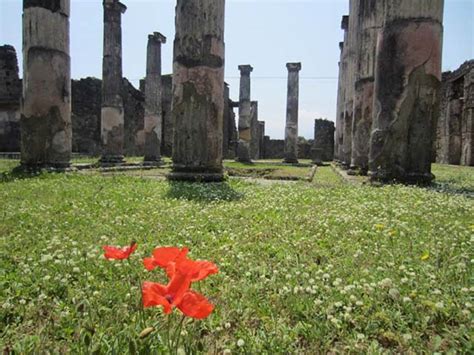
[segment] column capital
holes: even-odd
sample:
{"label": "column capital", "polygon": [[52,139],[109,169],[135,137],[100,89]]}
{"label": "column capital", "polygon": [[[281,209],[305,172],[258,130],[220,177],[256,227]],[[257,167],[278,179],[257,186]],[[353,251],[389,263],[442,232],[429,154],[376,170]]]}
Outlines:
{"label": "column capital", "polygon": [[148,38],[150,40],[152,40],[159,43],[165,44],[167,40],[167,39],[164,35],[159,32],[154,32],[154,33],[149,35]]}
{"label": "column capital", "polygon": [[251,75],[249,74],[253,71],[253,67],[250,65],[239,65],[238,68],[241,73],[241,75]]}
{"label": "column capital", "polygon": [[342,42],[339,42],[339,47],[341,51],[344,49],[344,44],[345,46],[344,41],[340,41]]}
{"label": "column capital", "polygon": [[296,63],[287,63],[286,66],[289,72],[296,72],[301,70],[302,66],[300,62]]}
{"label": "column capital", "polygon": [[341,29],[347,31],[349,27],[349,15],[345,15],[342,17],[341,24]]}
{"label": "column capital", "polygon": [[115,9],[119,11],[123,14],[126,12],[127,8],[127,6],[122,3],[118,0],[103,0],[103,5],[104,7],[107,6]]}

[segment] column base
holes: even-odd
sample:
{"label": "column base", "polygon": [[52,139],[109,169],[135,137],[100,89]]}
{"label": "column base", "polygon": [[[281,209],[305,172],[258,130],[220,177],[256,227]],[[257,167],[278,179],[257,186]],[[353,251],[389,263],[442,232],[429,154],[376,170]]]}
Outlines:
{"label": "column base", "polygon": [[288,164],[295,165],[299,164],[299,161],[296,159],[288,159],[286,157],[283,161],[284,164]]}
{"label": "column base", "polygon": [[390,183],[398,183],[410,185],[420,185],[425,186],[431,184],[436,177],[431,173],[408,173],[404,175],[398,176],[380,170],[378,171],[369,171],[368,174],[371,182],[376,182],[389,184]]}
{"label": "column base", "polygon": [[165,162],[160,158],[161,159],[156,159],[150,160],[145,158],[145,159],[143,162],[143,166],[152,167],[157,167],[165,165]]}
{"label": "column base", "polygon": [[66,172],[75,170],[68,161],[63,163],[54,163],[34,164],[30,164],[20,163],[20,166],[14,168],[14,172],[25,173],[36,173],[44,171],[47,172]]}
{"label": "column base", "polygon": [[168,180],[173,181],[196,182],[210,183],[215,182],[223,182],[225,179],[223,173],[207,173],[203,172],[199,173],[195,172],[176,172],[174,171],[167,175]]}
{"label": "column base", "polygon": [[111,167],[123,165],[125,161],[124,160],[124,156],[122,155],[103,155],[99,160],[99,164],[103,167]]}
{"label": "column base", "polygon": [[246,164],[254,164],[254,162],[250,159],[246,159],[236,158],[235,161],[239,163]]}

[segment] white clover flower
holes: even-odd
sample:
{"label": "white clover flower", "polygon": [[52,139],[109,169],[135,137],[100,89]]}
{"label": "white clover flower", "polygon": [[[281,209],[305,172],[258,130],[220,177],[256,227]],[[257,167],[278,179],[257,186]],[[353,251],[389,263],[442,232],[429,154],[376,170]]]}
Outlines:
{"label": "white clover flower", "polygon": [[443,309],[444,307],[444,303],[442,302],[437,302],[435,305],[436,308],[439,309]]}
{"label": "white clover flower", "polygon": [[223,351],[223,355],[231,355],[232,353],[230,349],[224,349]]}
{"label": "white clover flower", "polygon": [[45,281],[49,281],[51,278],[51,276],[49,275],[47,275],[43,277],[44,282]]}
{"label": "white clover flower", "polygon": [[243,339],[239,339],[237,342],[237,346],[239,347],[243,347],[245,345],[245,341]]}
{"label": "white clover flower", "polygon": [[323,274],[322,278],[323,276],[323,279],[327,280],[331,277],[330,276],[328,273],[324,273],[326,274]]}
{"label": "white clover flower", "polygon": [[462,310],[462,312],[461,312],[464,316],[469,317],[470,317],[471,313],[469,310]]}
{"label": "white clover flower", "polygon": [[19,303],[22,305],[25,305],[26,304],[26,300],[24,299],[20,299]]}
{"label": "white clover flower", "polygon": [[231,323],[227,322],[224,324],[225,329],[230,329],[231,327]]}
{"label": "white clover flower", "polygon": [[383,280],[379,282],[379,285],[384,288],[390,288],[393,284],[392,280],[390,278],[387,278],[383,279]]}
{"label": "white clover flower", "polygon": [[400,294],[399,290],[395,288],[391,288],[389,291],[389,296],[394,300],[398,300],[400,298]]}
{"label": "white clover flower", "polygon": [[410,303],[412,301],[410,297],[403,297],[402,301],[405,303]]}
{"label": "white clover flower", "polygon": [[339,308],[343,306],[343,303],[341,302],[336,302],[335,304],[334,302],[334,307],[337,308]]}
{"label": "white clover flower", "polygon": [[465,293],[469,293],[469,289],[467,288],[463,288],[462,287],[461,292]]}
{"label": "white clover flower", "polygon": [[80,272],[80,268],[79,267],[75,267],[71,270],[75,273],[79,273]]}
{"label": "white clover flower", "polygon": [[365,304],[361,301],[356,301],[355,305],[356,303],[356,307],[357,306],[361,307],[362,306]]}
{"label": "white clover flower", "polygon": [[311,279],[308,280],[309,284],[314,284],[315,282],[315,280],[311,278]]}
{"label": "white clover flower", "polygon": [[359,340],[363,340],[365,337],[365,335],[361,333],[358,333],[357,336],[358,341]]}
{"label": "white clover flower", "polygon": [[351,296],[349,298],[351,302],[356,302],[357,301],[357,297],[353,295],[349,295]]}
{"label": "white clover flower", "polygon": [[432,293],[435,295],[440,295],[443,293],[438,289],[434,289]]}
{"label": "white clover flower", "polygon": [[288,274],[284,277],[288,280],[292,278],[292,275],[290,274]]}
{"label": "white clover flower", "polygon": [[342,279],[338,278],[336,278],[334,282],[331,284],[335,287],[339,286],[342,282]]}
{"label": "white clover flower", "polygon": [[296,294],[298,294],[299,288],[300,287],[296,286],[293,288],[293,293]]}
{"label": "white clover flower", "polygon": [[465,307],[469,309],[470,308],[472,308],[472,304],[470,302],[466,302],[465,305]]}
{"label": "white clover flower", "polygon": [[408,341],[412,340],[412,335],[410,334],[404,334],[403,337],[404,341],[408,342]]}
{"label": "white clover flower", "polygon": [[404,284],[405,284],[409,282],[409,279],[405,277],[401,279],[401,283]]}
{"label": "white clover flower", "polygon": [[317,298],[314,302],[315,305],[318,306],[319,306],[323,303],[322,300],[318,299]]}

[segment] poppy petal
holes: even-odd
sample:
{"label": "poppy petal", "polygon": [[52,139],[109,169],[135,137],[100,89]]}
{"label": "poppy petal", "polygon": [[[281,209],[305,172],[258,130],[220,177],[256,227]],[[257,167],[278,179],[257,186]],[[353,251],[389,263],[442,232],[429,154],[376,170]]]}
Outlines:
{"label": "poppy petal", "polygon": [[166,293],[171,299],[172,305],[174,306],[178,305],[181,301],[183,296],[189,289],[191,285],[191,279],[189,275],[176,272],[166,287]]}
{"label": "poppy petal", "polygon": [[214,305],[209,302],[204,296],[196,292],[192,291],[187,291],[184,295],[181,301],[177,306],[181,311],[185,315],[197,319],[203,319],[209,316],[214,309]]}
{"label": "poppy petal", "polygon": [[149,257],[151,258],[145,258],[143,259],[143,263],[145,267],[148,271],[151,271],[158,267],[160,265],[158,265],[153,257]]}
{"label": "poppy petal", "polygon": [[[208,276],[214,274],[218,272],[218,268],[214,263],[207,261],[195,261],[187,259],[184,259],[177,262],[175,268],[176,268],[175,272],[179,272],[183,274],[188,274],[193,282],[203,280]],[[171,273],[170,270],[167,270],[168,275]]]}
{"label": "poppy petal", "polygon": [[176,259],[185,257],[188,251],[187,247],[182,249],[174,247],[162,247],[160,248],[156,248],[153,252],[153,257],[157,265],[162,268],[166,268],[170,262],[176,261]]}
{"label": "poppy petal", "polygon": [[142,286],[142,295],[143,305],[145,308],[159,306],[163,306],[165,314],[171,313],[172,309],[170,302],[166,299],[166,287],[160,284],[151,282],[144,282]]}

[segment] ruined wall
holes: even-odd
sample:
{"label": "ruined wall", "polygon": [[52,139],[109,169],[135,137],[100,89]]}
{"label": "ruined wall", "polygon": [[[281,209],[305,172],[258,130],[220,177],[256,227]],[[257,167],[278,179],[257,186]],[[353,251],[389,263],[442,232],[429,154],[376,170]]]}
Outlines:
{"label": "ruined wall", "polygon": [[8,45],[0,46],[0,152],[18,152],[20,149],[20,110],[21,88],[21,81],[19,78],[19,73],[17,57],[14,47]]}
{"label": "ruined wall", "polygon": [[453,72],[447,72],[443,73],[443,79],[441,93],[440,115],[436,129],[436,140],[434,146],[436,154],[435,160],[439,163],[458,165],[469,165],[466,153],[474,149],[470,131],[473,131],[469,120],[468,108],[466,104],[466,98],[468,95],[465,89],[466,79],[469,74],[474,68],[474,60],[466,62]]}
{"label": "ruined wall", "polygon": [[314,148],[321,149],[321,159],[324,161],[332,161],[334,158],[334,135],[335,129],[334,122],[328,120],[322,119],[316,119],[314,129]]}
{"label": "ruined wall", "polygon": [[[268,136],[264,136],[263,148],[264,152],[262,158],[265,159],[283,159],[285,156],[285,140],[272,139]],[[311,155],[311,150],[314,140],[306,140],[299,137],[298,140],[298,159],[310,159]]]}
{"label": "ruined wall", "polygon": [[145,103],[145,98],[143,93],[137,89],[124,77],[122,87],[122,93],[124,108],[124,154],[130,156],[139,156],[144,155],[144,146],[145,142],[144,127]]}

